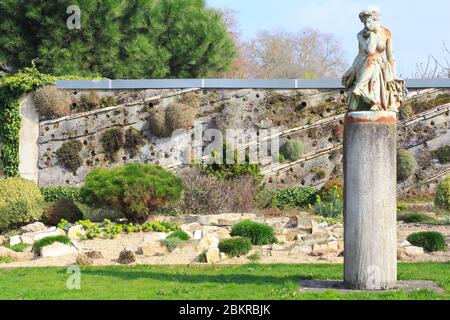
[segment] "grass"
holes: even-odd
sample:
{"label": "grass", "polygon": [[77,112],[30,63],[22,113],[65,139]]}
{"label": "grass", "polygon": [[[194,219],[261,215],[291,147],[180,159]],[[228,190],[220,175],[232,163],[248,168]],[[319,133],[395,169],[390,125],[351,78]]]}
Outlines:
{"label": "grass", "polygon": [[29,244],[24,243],[20,243],[12,246],[5,246],[8,248],[16,252],[24,252],[29,246]]}
{"label": "grass", "polygon": [[201,300],[222,299],[240,300],[245,299],[266,299],[270,300],[291,299],[402,299],[420,300],[429,299],[450,299],[450,263],[419,263],[415,264],[399,264],[398,275],[400,280],[433,280],[448,292],[444,295],[438,294],[423,290],[414,292],[356,293],[342,294],[332,291],[321,293],[300,293],[298,282],[302,279],[342,279],[343,265],[271,265],[253,264],[230,266],[125,266],[103,267],[81,267],[81,290],[67,290],[66,283],[70,274],[63,268],[0,269],[0,299],[160,299],[164,300],[181,299],[197,299]]}
{"label": "grass", "polygon": [[71,242],[70,238],[66,236],[52,236],[41,239],[35,242],[34,243],[32,248],[33,252],[40,252],[40,250],[44,247],[52,244],[56,242],[59,242],[65,244],[70,244]]}

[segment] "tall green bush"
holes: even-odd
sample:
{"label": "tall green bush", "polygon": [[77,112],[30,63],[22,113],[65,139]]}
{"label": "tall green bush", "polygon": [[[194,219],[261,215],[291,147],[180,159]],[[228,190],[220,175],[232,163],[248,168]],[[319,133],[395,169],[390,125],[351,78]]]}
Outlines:
{"label": "tall green bush", "polygon": [[438,208],[445,210],[449,210],[450,208],[450,176],[449,176],[439,183],[436,190],[435,199],[435,206]]}
{"label": "tall green bush", "polygon": [[397,159],[397,180],[400,181],[404,181],[406,180],[414,174],[417,168],[417,163],[414,157],[409,151],[403,149],[398,152]]}
{"label": "tall green bush", "polygon": [[271,203],[273,207],[278,208],[283,210],[287,209],[298,208],[303,208],[315,202],[317,191],[314,187],[292,187],[274,191],[273,197]]}
{"label": "tall green bush", "polygon": [[39,189],[34,182],[21,178],[8,178],[4,179],[0,179],[0,231],[4,231],[17,226],[38,220],[42,217],[43,211],[43,199]]}
{"label": "tall green bush", "polygon": [[448,245],[445,238],[441,233],[437,232],[417,232],[419,233],[414,233],[408,236],[407,240],[413,245],[416,246],[423,247],[425,251],[429,252],[442,251],[447,251]]}
{"label": "tall green bush", "polygon": [[237,236],[246,238],[250,238],[252,244],[257,245],[263,245],[270,244],[278,242],[277,241],[274,234],[274,229],[270,226],[265,224],[259,223],[249,220],[245,220],[238,223],[233,226],[230,235],[233,236]]}
{"label": "tall green bush", "polygon": [[236,237],[234,238],[224,239],[220,241],[219,245],[219,249],[221,253],[222,252],[226,254],[230,257],[241,256],[247,254],[252,248],[252,244],[250,240],[251,239],[240,237]]}
{"label": "tall green bush", "polygon": [[78,187],[66,186],[51,186],[47,187],[41,187],[40,190],[46,202],[53,202],[65,199],[71,199],[69,200],[79,201],[81,198],[80,191],[82,190]]}
{"label": "tall green bush", "polygon": [[96,206],[108,206],[116,208],[120,210],[130,222],[135,222],[140,223],[144,222],[151,213],[155,213],[162,207],[179,199],[183,189],[182,181],[171,173],[158,166],[147,164],[140,164],[134,163],[111,169],[94,169],[88,175],[82,188],[82,198],[87,203]]}
{"label": "tall green bush", "polygon": [[299,159],[303,155],[304,149],[304,145],[302,141],[298,140],[290,140],[281,146],[280,151],[284,158],[290,161],[295,161]]}

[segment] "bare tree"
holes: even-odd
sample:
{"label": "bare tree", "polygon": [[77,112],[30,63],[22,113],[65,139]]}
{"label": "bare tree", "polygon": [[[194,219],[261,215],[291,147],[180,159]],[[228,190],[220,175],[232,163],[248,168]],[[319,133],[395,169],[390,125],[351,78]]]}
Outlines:
{"label": "bare tree", "polygon": [[416,70],[414,76],[415,78],[422,79],[445,78],[450,78],[450,65],[449,61],[450,55],[450,51],[447,46],[445,42],[443,42],[443,51],[445,55],[441,61],[434,56],[433,55],[429,55],[426,63],[421,62],[416,65]]}

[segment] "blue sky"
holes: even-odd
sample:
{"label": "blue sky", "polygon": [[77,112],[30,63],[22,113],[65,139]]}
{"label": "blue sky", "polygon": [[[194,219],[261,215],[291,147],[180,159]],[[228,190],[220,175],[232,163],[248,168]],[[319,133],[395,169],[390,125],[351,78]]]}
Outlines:
{"label": "blue sky", "polygon": [[416,62],[425,62],[430,53],[441,59],[444,55],[443,50],[443,40],[450,49],[450,1],[444,0],[312,0],[205,0],[209,6],[220,8],[228,8],[236,10],[239,24],[244,39],[249,39],[262,30],[278,30],[297,31],[307,27],[312,27],[328,33],[334,33],[342,42],[346,58],[350,64],[357,52],[356,34],[363,27],[358,18],[358,13],[364,8],[375,4],[381,9],[382,17],[382,24],[393,32],[394,38],[394,47],[398,68],[398,73],[405,78],[409,78],[415,70]]}

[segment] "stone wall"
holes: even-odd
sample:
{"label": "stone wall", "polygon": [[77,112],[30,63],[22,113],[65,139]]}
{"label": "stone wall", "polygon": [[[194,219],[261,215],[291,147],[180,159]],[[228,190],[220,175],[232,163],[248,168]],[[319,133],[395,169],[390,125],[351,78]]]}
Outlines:
{"label": "stone wall", "polygon": [[[182,162],[189,163],[193,158],[191,140],[194,133],[191,128],[172,137],[157,137],[149,127],[150,113],[164,109],[175,103],[185,103],[187,96],[198,103],[196,125],[201,124],[203,129],[216,128],[223,128],[225,122],[229,126],[242,127],[246,133],[251,129],[260,130],[271,128],[278,128],[280,135],[280,146],[288,139],[301,139],[305,145],[304,157],[295,162],[271,163],[270,154],[260,159],[266,187],[275,188],[299,185],[311,185],[320,187],[333,175],[342,175],[342,139],[343,117],[345,109],[345,96],[341,90],[307,90],[303,89],[279,90],[257,89],[237,89],[205,90],[188,89],[184,90],[96,91],[99,96],[116,96],[117,105],[50,121],[41,121],[39,125],[39,159],[38,161],[40,186],[69,184],[80,185],[89,171],[98,167],[112,167],[125,163],[138,161],[158,164],[164,167],[176,169],[180,167]],[[419,157],[424,151],[430,152],[445,144],[450,144],[450,134],[448,128],[450,117],[446,104],[440,109],[436,109],[436,102],[447,102],[436,97],[450,96],[448,90],[431,90],[410,92],[407,102],[421,112],[399,124],[399,148],[409,149]],[[107,129],[120,127],[126,129],[132,127],[140,131],[145,138],[145,143],[134,158],[125,150],[120,150],[115,161],[108,160],[100,142],[101,136]],[[55,153],[63,143],[72,140],[78,140],[83,146],[80,154],[84,164],[74,173],[70,172],[62,167]],[[432,159],[430,165],[421,167],[418,173],[423,182],[448,168]],[[399,186],[399,191],[408,190],[412,184],[417,185],[414,177]],[[84,92],[70,92],[75,98]]]}

